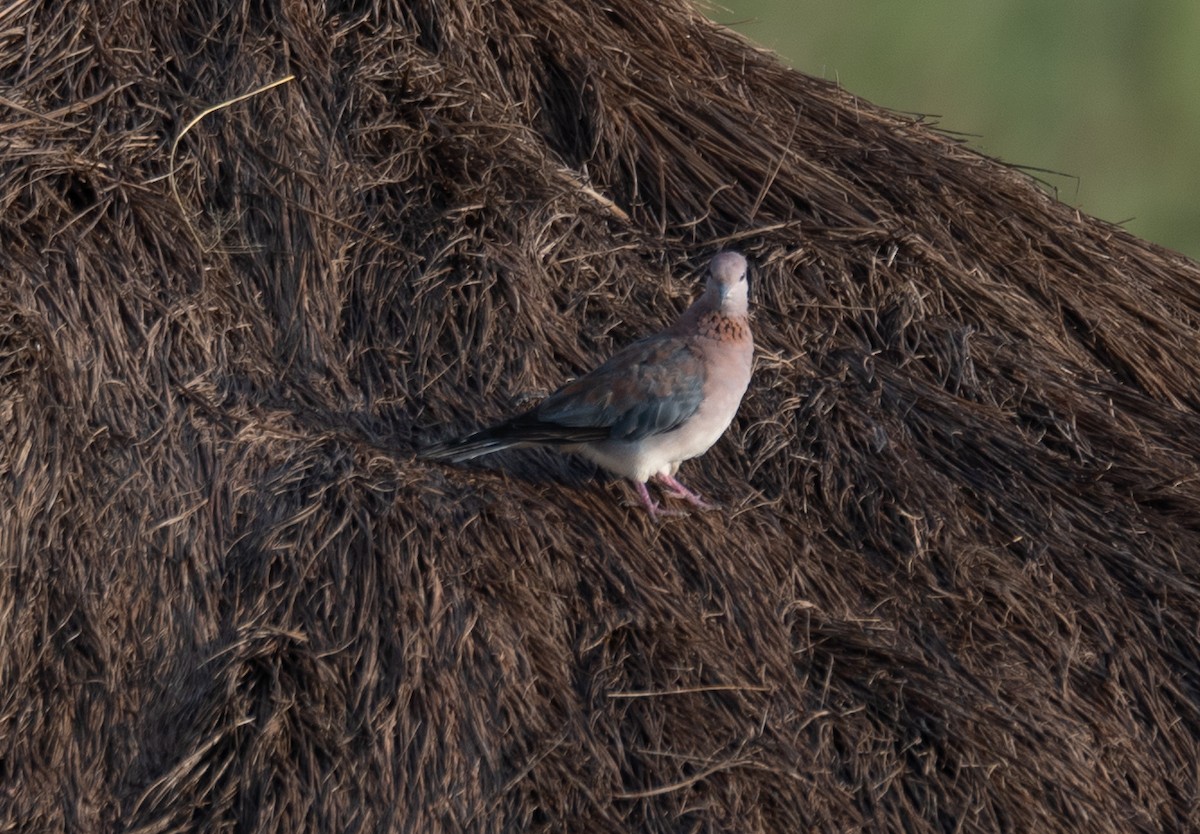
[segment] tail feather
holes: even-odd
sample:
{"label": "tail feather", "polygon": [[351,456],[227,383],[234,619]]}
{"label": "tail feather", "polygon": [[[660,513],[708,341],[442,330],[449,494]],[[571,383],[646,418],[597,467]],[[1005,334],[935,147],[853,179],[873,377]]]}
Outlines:
{"label": "tail feather", "polygon": [[421,449],[417,457],[430,460],[445,460],[453,463],[457,463],[485,455],[522,445],[521,441],[487,436],[488,429],[462,437],[432,444]]}
{"label": "tail feather", "polygon": [[609,428],[573,427],[540,421],[531,412],[512,419],[458,438],[435,443],[425,447],[419,452],[418,457],[433,460],[444,460],[456,463],[507,449],[534,446],[560,446],[606,439],[610,433]]}

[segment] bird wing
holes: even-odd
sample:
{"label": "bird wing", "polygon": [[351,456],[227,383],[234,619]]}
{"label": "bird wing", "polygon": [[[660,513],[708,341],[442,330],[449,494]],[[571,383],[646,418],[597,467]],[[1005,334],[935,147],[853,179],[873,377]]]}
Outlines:
{"label": "bird wing", "polygon": [[706,366],[698,348],[686,339],[660,334],[631,344],[591,372],[565,385],[542,402],[534,411],[538,423],[563,427],[568,430],[607,429],[609,438],[632,441],[670,431],[680,426],[698,410],[702,400]]}
{"label": "bird wing", "polygon": [[533,445],[566,445],[616,439],[631,441],[676,429],[695,413],[701,404],[706,370],[701,352],[695,345],[679,337],[660,334],[631,344],[593,371],[563,386],[529,411],[466,436],[426,446],[420,453],[422,458],[461,461],[513,447]]}

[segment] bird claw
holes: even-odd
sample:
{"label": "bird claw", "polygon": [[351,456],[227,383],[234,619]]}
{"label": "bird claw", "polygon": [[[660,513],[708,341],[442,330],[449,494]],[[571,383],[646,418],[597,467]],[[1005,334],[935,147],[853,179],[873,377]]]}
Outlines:
{"label": "bird claw", "polygon": [[652,499],[644,482],[637,482],[635,484],[642,506],[654,521],[659,521],[663,518],[685,516],[688,514],[686,511],[664,507]]}
{"label": "bird claw", "polygon": [[[720,510],[720,505],[709,502],[699,495],[686,487],[670,475],[657,475],[653,479],[661,485],[668,496],[681,499],[702,511]],[[654,521],[659,521],[663,518],[685,516],[689,514],[687,510],[668,508],[653,500],[645,483],[634,482],[642,506]]]}
{"label": "bird claw", "polygon": [[697,493],[689,489],[672,476],[659,474],[655,479],[666,489],[669,495],[684,500],[701,511],[710,511],[720,509],[719,505],[709,502]]}
{"label": "bird claw", "polygon": [[680,509],[667,508],[657,504],[655,508],[651,513],[652,518],[656,521],[660,521],[665,518],[680,517],[684,517],[689,515],[688,511]]}

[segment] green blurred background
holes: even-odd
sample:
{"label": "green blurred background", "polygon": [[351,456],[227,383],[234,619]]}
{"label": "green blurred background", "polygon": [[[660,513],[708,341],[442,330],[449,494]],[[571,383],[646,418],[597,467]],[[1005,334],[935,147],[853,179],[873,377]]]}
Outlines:
{"label": "green blurred background", "polygon": [[1200,137],[1200,0],[989,0],[926,0],[920,4],[871,0],[723,0],[722,7],[708,6],[711,16],[777,53],[795,69],[839,82],[848,91],[894,110],[933,115],[941,128],[973,135],[970,144],[1007,162],[1060,172],[1036,175],[1055,188],[1061,201],[1106,220],[1118,222],[1137,235],[1200,259],[1200,158],[1196,146]]}

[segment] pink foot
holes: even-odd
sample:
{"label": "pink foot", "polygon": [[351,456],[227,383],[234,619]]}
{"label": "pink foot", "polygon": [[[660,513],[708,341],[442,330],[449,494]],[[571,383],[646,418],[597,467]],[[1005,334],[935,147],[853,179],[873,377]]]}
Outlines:
{"label": "pink foot", "polygon": [[646,484],[643,482],[635,482],[635,486],[642,504],[653,520],[657,521],[662,517],[686,515],[683,511],[663,508],[650,497]]}
{"label": "pink foot", "polygon": [[667,489],[670,495],[684,500],[701,510],[715,510],[717,506],[707,501],[703,497],[689,489],[671,475],[667,474],[658,474],[654,478]]}

